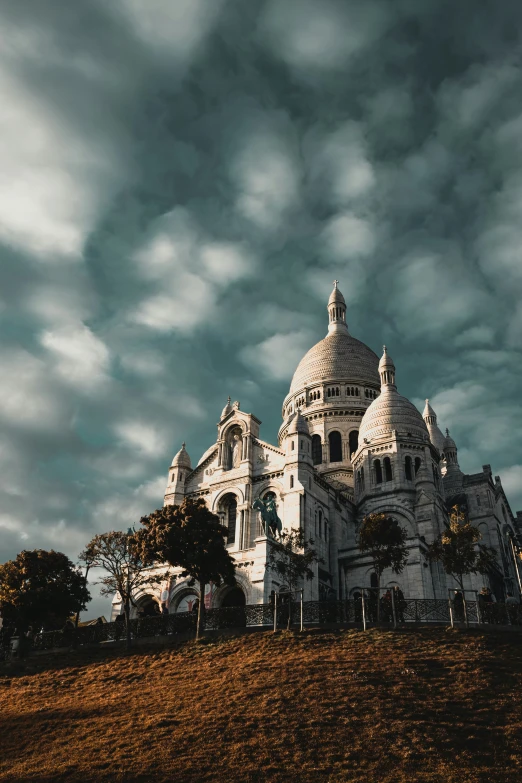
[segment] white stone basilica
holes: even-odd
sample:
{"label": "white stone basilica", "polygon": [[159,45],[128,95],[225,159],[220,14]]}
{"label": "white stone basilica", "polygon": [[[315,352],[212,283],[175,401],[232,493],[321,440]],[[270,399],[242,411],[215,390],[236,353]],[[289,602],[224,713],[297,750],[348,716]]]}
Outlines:
{"label": "white stone basilica", "polygon": [[[423,416],[412,403],[397,391],[394,363],[385,348],[381,360],[370,348],[350,334],[346,321],[346,304],[336,282],[328,302],[328,335],[308,351],[296,369],[282,409],[283,421],[276,446],[260,439],[260,420],[229,401],[220,415],[216,439],[193,468],[185,444],[172,460],[164,504],[180,504],[185,497],[203,497],[211,510],[220,516],[228,529],[227,546],[237,565],[237,588],[222,587],[206,597],[206,606],[266,603],[272,591],[285,588],[266,568],[267,544],[259,513],[251,508],[256,500],[273,496],[284,529],[303,527],[306,537],[312,537],[324,563],[317,568],[316,579],[304,584],[305,600],[324,600],[350,597],[358,587],[375,585],[370,559],[359,552],[356,541],[358,526],[365,514],[381,511],[396,518],[408,533],[409,564],[401,575],[384,572],[381,586],[400,585],[406,597],[447,598],[452,582],[437,564],[430,564],[425,557],[426,547],[443,528],[449,506],[464,503],[472,523],[480,529],[484,543],[495,548],[499,567],[487,576],[468,576],[467,587],[478,590],[487,584],[501,601],[508,590],[518,597],[520,581],[513,546],[522,531],[522,511],[514,517],[498,476],[493,478],[490,465],[483,465],[481,472],[467,475],[460,470],[455,441],[440,431],[435,413],[427,400]],[[161,597],[168,602],[169,612],[186,611],[196,598],[196,590],[178,579]]]}

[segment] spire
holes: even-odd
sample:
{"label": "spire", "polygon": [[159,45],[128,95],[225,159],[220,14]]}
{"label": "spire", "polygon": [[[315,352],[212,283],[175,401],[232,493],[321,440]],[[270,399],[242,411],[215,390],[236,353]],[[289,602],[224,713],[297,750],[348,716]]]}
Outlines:
{"label": "spire", "polygon": [[379,363],[379,371],[381,379],[381,391],[385,388],[391,388],[396,389],[395,378],[395,366],[393,360],[387,353],[385,344],[383,347],[383,354]]}
{"label": "spire", "polygon": [[423,418],[429,433],[431,442],[442,456],[444,449],[444,443],[445,439],[443,434],[439,428],[437,421],[437,416],[428,399],[427,398],[423,414]]}
{"label": "spire", "polygon": [[437,416],[435,412],[429,402],[429,399],[425,399],[425,407],[423,413],[423,418],[426,424],[432,424],[437,425]]}
{"label": "spire", "polygon": [[328,330],[329,334],[342,332],[347,333],[346,316],[346,305],[344,297],[338,287],[338,282],[336,279],[333,283],[334,287],[328,301],[327,307],[329,315],[329,323]]}
{"label": "spire", "polygon": [[229,395],[228,398],[227,403],[221,414],[220,420],[226,417],[232,410],[231,402],[231,398]]}

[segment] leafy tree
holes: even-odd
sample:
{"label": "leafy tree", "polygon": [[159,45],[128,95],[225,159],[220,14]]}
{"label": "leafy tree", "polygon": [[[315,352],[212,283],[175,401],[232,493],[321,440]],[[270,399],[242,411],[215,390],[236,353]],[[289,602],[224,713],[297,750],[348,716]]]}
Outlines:
{"label": "leafy tree", "polygon": [[204,627],[204,607],[205,586],[211,582],[219,586],[223,582],[231,586],[235,585],[235,564],[226,548],[225,539],[228,531],[221,523],[218,516],[211,512],[202,498],[195,499],[186,498],[180,506],[168,505],[141,519],[143,527],[139,537],[142,555],[145,560],[155,559],[183,569],[181,576],[184,578],[188,576],[199,584],[200,596],[198,611],[197,638],[199,639]]}
{"label": "leafy tree", "polygon": [[31,625],[36,628],[45,627],[54,629],[62,627],[69,617],[78,610],[84,610],[90,599],[86,578],[65,554],[51,550],[23,550],[15,559],[0,565],[0,604],[3,617],[9,619],[15,623],[19,632],[24,632]]}
{"label": "leafy tree", "polygon": [[90,564],[90,567],[103,569],[105,573],[95,584],[101,585],[100,594],[106,596],[113,596],[116,592],[120,595],[124,609],[126,631],[127,649],[131,644],[130,623],[130,606],[136,606],[135,596],[138,591],[145,587],[158,585],[165,575],[151,574],[150,565],[150,560],[143,560],[138,542],[139,534],[130,531],[126,533],[119,531],[112,531],[94,536],[79,557],[81,561]]}
{"label": "leafy tree", "polygon": [[449,521],[445,529],[428,547],[427,555],[430,560],[441,562],[446,573],[455,579],[462,591],[464,591],[464,576],[471,573],[487,574],[496,563],[496,554],[494,549],[485,545],[478,543],[482,537],[480,531],[470,523],[461,507],[454,505],[451,510]]}
{"label": "leafy tree", "polygon": [[[280,541],[270,540],[266,567],[275,572],[288,587],[291,592],[295,591],[304,580],[311,581],[314,577],[313,564],[323,562],[314,548],[314,542],[312,538],[306,539],[303,529],[292,529],[280,533]],[[291,611],[288,612],[288,628],[290,627],[291,617]]]}
{"label": "leafy tree", "polygon": [[358,535],[358,547],[362,552],[370,555],[377,578],[377,620],[380,616],[380,580],[385,569],[390,568],[394,574],[402,573],[407,562],[408,552],[406,545],[407,533],[394,518],[388,516],[384,513],[373,513],[364,517]]}

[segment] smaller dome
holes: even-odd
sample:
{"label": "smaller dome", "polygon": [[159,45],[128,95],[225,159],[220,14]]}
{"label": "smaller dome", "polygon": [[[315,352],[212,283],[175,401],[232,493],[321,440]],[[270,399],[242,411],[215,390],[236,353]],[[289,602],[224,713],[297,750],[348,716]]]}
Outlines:
{"label": "smaller dome", "polygon": [[223,410],[221,414],[220,419],[221,420],[227,416],[233,409],[231,405],[231,398],[229,395],[227,402],[227,403]]}
{"label": "smaller dome", "polygon": [[343,295],[337,286],[337,281],[334,282],[334,287],[328,301],[328,306],[335,304],[339,304],[346,305],[346,303]]}
{"label": "smaller dome", "polygon": [[388,356],[385,345],[379,365],[382,380],[381,387],[381,393],[368,407],[361,421],[359,432],[359,444],[363,445],[364,441],[370,442],[374,439],[390,434],[393,430],[425,440],[429,439],[428,429],[419,411],[407,398],[399,394],[395,385],[395,369],[392,358]]}
{"label": "smaller dome", "polygon": [[420,413],[412,403],[388,385],[371,404],[366,411],[361,421],[359,432],[359,445],[363,443],[365,439],[370,442],[374,439],[390,433],[394,430],[404,433],[408,433],[424,440],[428,439],[428,431]]}
{"label": "smaller dome", "polygon": [[191,461],[188,453],[185,448],[185,444],[183,441],[182,447],[174,457],[172,462],[171,467],[183,467],[191,469]]}
{"label": "smaller dome", "polygon": [[446,436],[444,440],[444,449],[445,451],[450,450],[455,450],[457,449],[456,444],[452,437],[450,436],[449,431],[450,430],[446,429]]}
{"label": "smaller dome", "polygon": [[288,428],[287,435],[303,434],[310,435],[308,424],[306,420],[302,415],[300,411],[294,414],[291,420]]}

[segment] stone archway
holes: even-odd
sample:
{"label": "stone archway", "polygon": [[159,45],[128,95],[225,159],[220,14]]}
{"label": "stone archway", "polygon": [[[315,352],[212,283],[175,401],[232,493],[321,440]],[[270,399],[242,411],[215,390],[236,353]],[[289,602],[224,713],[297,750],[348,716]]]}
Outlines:
{"label": "stone archway", "polygon": [[161,614],[160,606],[156,598],[148,594],[141,597],[137,604],[136,611],[137,617],[155,617]]}
{"label": "stone archway", "polygon": [[223,608],[226,607],[244,607],[246,604],[246,599],[245,594],[240,587],[236,586],[229,589],[224,595],[221,600],[220,606]]}

